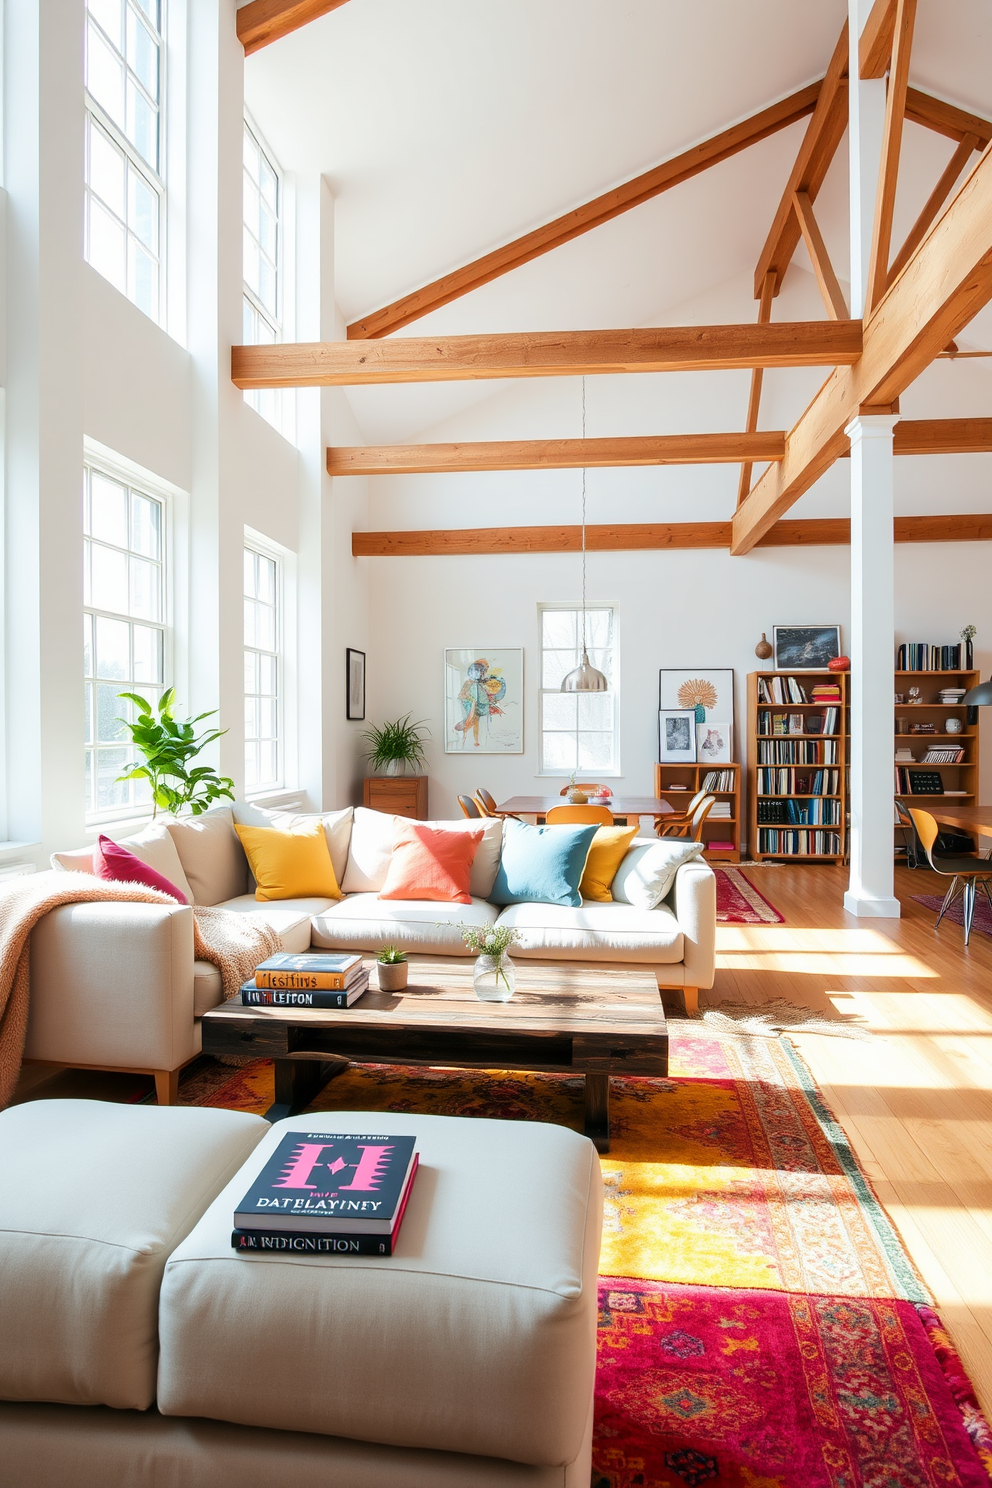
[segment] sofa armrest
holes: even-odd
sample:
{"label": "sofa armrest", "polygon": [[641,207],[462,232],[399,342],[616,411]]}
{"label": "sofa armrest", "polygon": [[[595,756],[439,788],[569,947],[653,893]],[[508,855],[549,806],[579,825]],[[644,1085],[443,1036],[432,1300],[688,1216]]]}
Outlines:
{"label": "sofa armrest", "polygon": [[716,878],[711,866],[699,857],[682,865],[677,871],[674,886],[667,897],[684,937],[684,980],[686,986],[704,989],[712,987],[715,975]]}
{"label": "sofa armrest", "polygon": [[25,1057],[73,1065],[174,1070],[196,1053],[193,1005],[193,915],[188,906],[124,902],[84,902],[55,908],[40,920],[31,934],[31,993]]}

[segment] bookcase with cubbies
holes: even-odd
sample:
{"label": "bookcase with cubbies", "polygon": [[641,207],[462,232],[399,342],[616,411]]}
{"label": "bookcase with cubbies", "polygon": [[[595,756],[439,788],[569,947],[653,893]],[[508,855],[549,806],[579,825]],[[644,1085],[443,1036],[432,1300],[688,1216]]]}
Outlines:
{"label": "bookcase with cubbies", "polygon": [[[712,863],[736,863],[740,861],[741,817],[740,764],[727,762],[716,765],[670,764],[654,763],[654,796],[670,804],[676,812],[684,812],[693,796],[706,784],[707,792],[715,796],[716,803],[703,824],[704,859]],[[714,810],[722,813],[714,816]]]}
{"label": "bookcase with cubbies", "polygon": [[[904,700],[894,705],[895,798],[906,806],[914,805],[926,810],[929,805],[953,803],[971,807],[978,803],[979,738],[978,709],[970,709],[960,701],[966,691],[978,684],[981,675],[974,669],[900,669],[895,672],[894,692]],[[919,701],[910,700],[910,688],[919,688]],[[948,720],[955,719],[960,727],[949,731]]]}
{"label": "bookcase with cubbies", "polygon": [[[748,748],[749,848],[754,860],[781,859],[838,862],[847,857],[850,717],[847,672],[820,671],[750,673],[748,677]],[[815,695],[815,689],[837,688],[837,700]]]}

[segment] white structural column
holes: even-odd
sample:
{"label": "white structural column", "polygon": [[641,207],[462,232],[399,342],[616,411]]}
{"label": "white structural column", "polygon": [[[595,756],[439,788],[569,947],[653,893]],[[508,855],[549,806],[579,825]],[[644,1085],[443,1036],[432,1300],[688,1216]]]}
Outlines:
{"label": "white structural column", "polygon": [[855,319],[862,316],[866,298],[874,216],[884,129],[886,83],[884,79],[859,81],[859,37],[872,7],[872,0],[848,0],[850,49],[849,68],[849,136],[850,231],[850,313]]}
{"label": "white structural column", "polygon": [[846,430],[851,442],[851,642],[850,884],[844,900],[845,909],[861,917],[900,917],[900,905],[894,894],[893,839],[893,718],[894,662],[893,430],[898,417],[882,414],[857,416]]}

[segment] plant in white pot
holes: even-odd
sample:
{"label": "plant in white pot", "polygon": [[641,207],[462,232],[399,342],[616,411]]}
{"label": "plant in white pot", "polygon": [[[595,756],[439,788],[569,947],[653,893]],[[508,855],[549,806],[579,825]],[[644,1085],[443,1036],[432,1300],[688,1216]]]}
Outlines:
{"label": "plant in white pot", "polygon": [[408,983],[408,963],[406,953],[393,945],[384,945],[379,951],[376,958],[377,964],[378,986],[381,991],[396,991],[404,989]]}
{"label": "plant in white pot", "polygon": [[409,713],[402,719],[379,726],[372,725],[361,735],[368,745],[367,756],[370,769],[373,773],[383,773],[387,775],[404,775],[411,766],[414,772],[426,767],[425,742],[432,735],[423,720],[412,724]]}
{"label": "plant in white pot", "polygon": [[192,760],[227,731],[210,727],[197,736],[195,724],[215,715],[216,709],[185,721],[177,720],[172,713],[176,689],[169,687],[155,705],[136,693],[122,692],[117,696],[132,703],[137,711],[136,720],[121,719],[143,761],[130,765],[119,781],[144,779],[149,782],[153,804],[153,818],[160,808],[175,815],[187,810],[193,815],[201,814],[220,798],[234,799],[234,779],[220,776],[211,766],[189,767]]}

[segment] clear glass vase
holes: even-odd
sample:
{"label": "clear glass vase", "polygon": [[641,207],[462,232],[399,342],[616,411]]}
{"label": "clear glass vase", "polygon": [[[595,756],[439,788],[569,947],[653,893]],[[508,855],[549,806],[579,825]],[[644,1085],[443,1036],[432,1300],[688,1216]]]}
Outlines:
{"label": "clear glass vase", "polygon": [[473,971],[473,984],[476,997],[483,1001],[506,1002],[512,997],[515,989],[515,969],[508,955],[504,954],[500,957],[482,953],[476,960]]}

